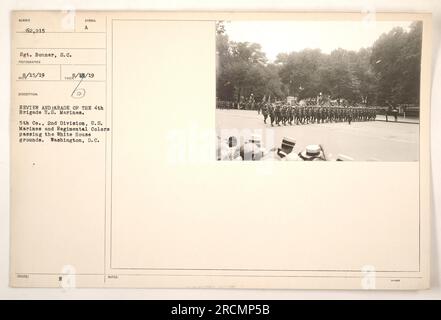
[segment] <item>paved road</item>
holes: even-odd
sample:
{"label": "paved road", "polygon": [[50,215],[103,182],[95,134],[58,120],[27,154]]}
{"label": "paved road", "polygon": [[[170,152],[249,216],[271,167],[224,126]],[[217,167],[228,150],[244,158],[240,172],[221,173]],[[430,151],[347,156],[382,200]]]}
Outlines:
{"label": "paved road", "polygon": [[[413,123],[418,124],[419,122],[419,118],[409,117],[398,116],[397,118],[397,122],[409,123]],[[377,115],[376,120],[379,121],[386,121],[386,116],[384,115]],[[394,122],[395,120],[393,116],[388,116],[388,121],[390,122]]]}
{"label": "paved road", "polygon": [[419,145],[419,124],[415,123],[387,122],[382,121],[360,122],[354,122],[350,125],[346,123],[329,123],[273,127],[263,123],[263,116],[254,111],[236,110],[216,110],[216,126],[219,134],[226,136],[220,129],[237,129],[241,132],[252,132],[261,133],[265,145],[265,140],[273,136],[277,147],[285,135],[291,137],[297,141],[294,151],[298,152],[302,150],[309,144],[322,144],[329,158],[334,158],[341,153],[356,160],[381,161],[417,161]]}

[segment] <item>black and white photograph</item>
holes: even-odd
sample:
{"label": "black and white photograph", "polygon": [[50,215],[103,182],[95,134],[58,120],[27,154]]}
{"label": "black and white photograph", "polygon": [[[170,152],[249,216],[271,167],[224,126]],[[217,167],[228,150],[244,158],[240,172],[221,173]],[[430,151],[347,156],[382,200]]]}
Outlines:
{"label": "black and white photograph", "polygon": [[[301,8],[286,0],[283,5],[250,3],[247,8],[207,7],[173,9],[99,8],[37,8],[27,0],[28,4],[5,9],[3,47],[7,48],[3,63],[4,102],[0,106],[5,149],[4,176],[0,200],[0,232],[6,240],[0,243],[0,299],[81,299],[130,297],[148,299],[188,297],[184,302],[166,303],[161,313],[169,319],[216,318],[266,316],[272,318],[285,314],[263,300],[288,299],[431,299],[440,297],[441,220],[435,209],[441,208],[440,194],[441,121],[441,60],[436,55],[441,47],[441,9],[400,3],[377,6],[367,0],[357,4],[325,4],[320,0],[308,0]],[[200,298],[223,300],[219,303],[191,303]]]}
{"label": "black and white photograph", "polygon": [[216,104],[217,160],[224,161],[288,160],[293,161],[383,161],[406,162],[419,160],[420,71],[421,67],[422,21],[216,21]]}

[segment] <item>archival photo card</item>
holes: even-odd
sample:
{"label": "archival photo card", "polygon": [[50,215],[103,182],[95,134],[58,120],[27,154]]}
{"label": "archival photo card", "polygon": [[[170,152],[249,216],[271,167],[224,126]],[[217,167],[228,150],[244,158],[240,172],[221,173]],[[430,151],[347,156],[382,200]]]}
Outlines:
{"label": "archival photo card", "polygon": [[239,12],[15,11],[11,16],[11,234],[10,285],[14,287],[199,288],[332,289],[424,289],[430,287],[430,118],[431,14],[376,13],[374,20],[361,13]]}

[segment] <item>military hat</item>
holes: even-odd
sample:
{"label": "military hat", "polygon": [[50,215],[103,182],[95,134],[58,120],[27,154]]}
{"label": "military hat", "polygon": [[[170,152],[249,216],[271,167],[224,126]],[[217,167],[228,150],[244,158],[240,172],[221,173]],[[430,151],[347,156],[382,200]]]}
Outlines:
{"label": "military hat", "polygon": [[290,153],[294,147],[296,143],[297,142],[293,139],[289,137],[284,137],[282,140],[281,149],[286,153]]}
{"label": "military hat", "polygon": [[322,152],[322,150],[320,146],[318,145],[308,145],[305,149],[305,150],[298,154],[304,160],[308,161],[313,160],[319,158],[321,158]]}

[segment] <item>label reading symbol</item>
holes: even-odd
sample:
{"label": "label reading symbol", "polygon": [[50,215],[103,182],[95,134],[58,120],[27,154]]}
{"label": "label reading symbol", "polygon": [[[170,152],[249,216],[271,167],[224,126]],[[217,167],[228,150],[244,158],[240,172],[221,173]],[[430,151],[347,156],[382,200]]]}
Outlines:
{"label": "label reading symbol", "polygon": [[80,88],[78,89],[77,89],[73,92],[71,96],[74,98],[83,98],[85,95],[85,89],[81,88]]}
{"label": "label reading symbol", "polygon": [[75,88],[72,92],[71,95],[72,97],[77,99],[82,98],[84,97],[86,92],[84,88],[79,88],[80,85],[84,78],[83,76]]}

